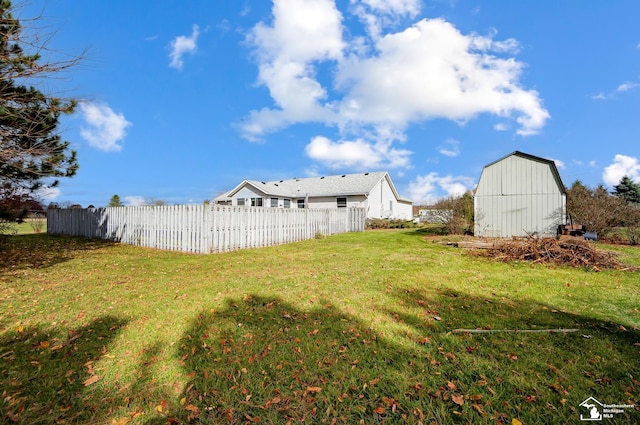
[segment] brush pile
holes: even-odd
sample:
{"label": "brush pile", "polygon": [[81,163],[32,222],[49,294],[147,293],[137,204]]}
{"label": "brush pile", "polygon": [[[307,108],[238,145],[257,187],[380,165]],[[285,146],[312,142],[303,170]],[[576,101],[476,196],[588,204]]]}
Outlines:
{"label": "brush pile", "polygon": [[563,238],[559,239],[553,238],[528,238],[496,242],[492,247],[481,250],[476,250],[477,255],[489,257],[505,262],[514,261],[528,261],[534,263],[590,268],[596,271],[603,269],[630,270],[637,270],[637,268],[628,266],[618,261],[616,253],[597,249],[594,244],[579,238]]}

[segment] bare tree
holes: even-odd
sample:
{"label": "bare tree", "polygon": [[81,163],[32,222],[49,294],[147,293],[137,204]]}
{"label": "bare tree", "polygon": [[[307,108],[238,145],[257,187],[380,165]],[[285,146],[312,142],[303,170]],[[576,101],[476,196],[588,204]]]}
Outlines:
{"label": "bare tree", "polygon": [[461,196],[444,198],[435,203],[431,209],[432,213],[440,219],[445,226],[447,233],[454,234],[458,234],[469,233],[473,231],[474,223],[474,202],[472,192],[467,192]]}
{"label": "bare tree", "polygon": [[610,194],[604,186],[600,185],[595,188],[590,188],[586,186],[579,181],[575,181],[567,191],[567,211],[574,222],[582,224],[586,226],[587,230],[594,231],[601,237],[605,236],[609,231],[624,224],[625,211],[626,207],[624,199]]}

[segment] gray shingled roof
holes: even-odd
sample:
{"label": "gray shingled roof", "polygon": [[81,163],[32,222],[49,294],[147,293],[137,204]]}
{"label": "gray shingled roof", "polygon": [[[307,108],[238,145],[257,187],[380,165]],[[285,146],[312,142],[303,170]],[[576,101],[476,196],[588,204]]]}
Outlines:
{"label": "gray shingled roof", "polygon": [[[247,183],[253,186],[267,195],[272,196],[298,198],[309,196],[313,197],[330,196],[341,196],[363,194],[367,194],[384,178],[388,176],[388,172],[374,172],[370,173],[349,174],[306,178],[300,178],[285,180],[265,182],[250,180],[245,181],[227,194],[225,196],[231,196],[240,189]],[[399,200],[411,202],[409,199],[399,196],[396,191]],[[394,192],[395,190],[389,178],[389,180]]]}

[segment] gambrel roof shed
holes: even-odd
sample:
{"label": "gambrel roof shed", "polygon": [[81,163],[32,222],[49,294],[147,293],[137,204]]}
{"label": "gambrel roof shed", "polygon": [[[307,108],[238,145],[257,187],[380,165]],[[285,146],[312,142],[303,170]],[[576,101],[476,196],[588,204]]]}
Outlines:
{"label": "gambrel roof shed", "polygon": [[566,190],[554,161],[521,152],[517,151],[487,165],[483,169],[474,197],[475,223],[474,233],[476,236],[505,237],[535,235],[544,236],[555,236],[559,225],[564,224],[566,216]]}

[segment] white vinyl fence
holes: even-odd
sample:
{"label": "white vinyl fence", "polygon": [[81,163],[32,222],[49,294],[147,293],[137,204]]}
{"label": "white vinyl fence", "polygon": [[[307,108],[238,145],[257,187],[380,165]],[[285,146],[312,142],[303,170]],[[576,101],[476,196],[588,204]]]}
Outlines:
{"label": "white vinyl fence", "polygon": [[128,244],[167,250],[197,253],[211,253],[284,244],[314,238],[317,234],[328,235],[346,232],[364,231],[366,214],[364,208],[306,209],[291,209],[213,205],[178,205],[171,206],[114,207],[85,209],[49,209],[47,213],[47,233],[54,234],[106,239]]}

